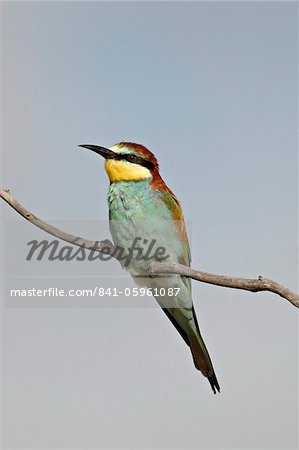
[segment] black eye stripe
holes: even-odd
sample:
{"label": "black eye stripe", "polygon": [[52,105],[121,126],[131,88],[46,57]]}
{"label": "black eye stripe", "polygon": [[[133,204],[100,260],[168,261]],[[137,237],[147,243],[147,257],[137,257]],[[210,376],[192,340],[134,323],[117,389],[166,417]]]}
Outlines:
{"label": "black eye stripe", "polygon": [[152,162],[142,158],[136,155],[130,154],[119,154],[120,158],[129,162],[133,162],[132,163],[141,165],[151,170],[154,168],[154,164]]}
{"label": "black eye stripe", "polygon": [[154,168],[154,164],[150,161],[143,159],[142,160],[141,165],[142,165],[148,169],[151,170],[155,169]]}

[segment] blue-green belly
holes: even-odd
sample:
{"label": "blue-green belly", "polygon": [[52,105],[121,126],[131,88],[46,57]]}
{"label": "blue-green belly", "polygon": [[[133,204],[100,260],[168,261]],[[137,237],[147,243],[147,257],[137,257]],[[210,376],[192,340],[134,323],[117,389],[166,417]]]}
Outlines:
{"label": "blue-green belly", "polygon": [[[129,248],[132,248],[133,243],[138,237],[138,245],[144,249],[144,256],[151,245],[150,257],[160,248],[158,255],[177,262],[182,254],[182,245],[176,224],[172,217],[171,212],[158,191],[151,188],[148,181],[128,182],[125,181],[111,184],[109,189],[108,196],[110,228],[114,244],[122,248],[127,253]],[[134,276],[145,267],[146,263],[144,260],[138,261],[135,259],[128,269]]]}

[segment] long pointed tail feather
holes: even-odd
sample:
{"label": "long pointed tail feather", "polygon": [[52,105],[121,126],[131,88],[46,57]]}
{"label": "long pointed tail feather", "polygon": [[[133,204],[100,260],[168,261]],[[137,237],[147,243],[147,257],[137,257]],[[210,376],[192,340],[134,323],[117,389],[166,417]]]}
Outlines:
{"label": "long pointed tail feather", "polygon": [[188,336],[189,338],[189,342],[192,355],[194,363],[196,369],[200,371],[208,380],[215,395],[216,391],[220,392],[220,387],[213,367],[212,362],[206,347],[202,338],[199,331],[197,335]]}
{"label": "long pointed tail feather", "polygon": [[220,386],[217,379],[213,366],[211,359],[206,346],[200,332],[198,323],[194,307],[192,307],[193,315],[195,322],[197,330],[197,335],[195,336],[189,337],[190,347],[192,354],[194,362],[195,367],[202,372],[205,377],[207,377],[213,391],[215,395],[217,390],[220,394]]}
{"label": "long pointed tail feather", "polygon": [[194,308],[192,308],[192,312],[195,322],[197,330],[197,334],[190,335],[182,328],[171,312],[172,311],[165,308],[162,308],[164,312],[180,334],[183,339],[190,348],[192,355],[194,363],[195,368],[201,372],[208,380],[215,395],[216,391],[220,392],[220,387],[215,373],[213,367],[212,362],[207,349],[203,340],[201,336]]}
{"label": "long pointed tail feather", "polygon": [[215,395],[216,393],[216,389],[220,394],[220,386],[217,379],[215,372],[214,372],[212,376],[208,377],[208,380],[214,393]]}

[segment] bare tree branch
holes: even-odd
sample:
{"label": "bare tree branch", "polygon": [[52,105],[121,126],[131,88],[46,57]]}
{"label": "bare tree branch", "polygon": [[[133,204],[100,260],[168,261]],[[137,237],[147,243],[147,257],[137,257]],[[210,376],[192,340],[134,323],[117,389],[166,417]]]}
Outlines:
{"label": "bare tree branch", "polygon": [[39,228],[48,233],[56,237],[74,245],[86,248],[87,249],[96,251],[107,254],[111,254],[114,249],[113,245],[108,239],[103,241],[91,241],[71,234],[63,231],[43,221],[23,207],[10,193],[9,190],[0,189],[0,196],[14,209],[22,216],[27,220],[35,225]]}
{"label": "bare tree branch", "polygon": [[155,261],[150,264],[149,271],[151,275],[160,274],[178,274],[209,284],[230,288],[245,290],[253,292],[268,291],[272,292],[284,298],[297,307],[299,307],[299,295],[298,295],[282,285],[272,280],[260,276],[256,279],[252,279],[217,275],[197,270],[181,264],[170,262],[159,262]]}
{"label": "bare tree branch", "polygon": [[[200,271],[177,263],[152,261],[149,266],[148,271],[151,276],[162,274],[179,274],[202,282],[219,286],[250,291],[252,292],[269,291],[276,294],[285,299],[298,308],[299,306],[299,295],[280,284],[269,279],[263,278],[260,276],[256,279],[250,279],[217,275]],[[27,210],[10,194],[9,190],[1,189],[0,196],[13,208],[22,216],[27,220],[46,232],[60,239],[77,246],[111,255],[117,257],[113,254],[114,248],[113,244],[109,240],[99,241],[92,241],[65,232],[54,227],[43,221]]]}

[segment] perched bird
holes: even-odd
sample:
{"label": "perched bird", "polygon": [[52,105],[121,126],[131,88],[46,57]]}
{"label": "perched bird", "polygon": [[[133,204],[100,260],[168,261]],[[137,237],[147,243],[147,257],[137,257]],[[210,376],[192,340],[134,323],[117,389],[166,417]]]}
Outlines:
{"label": "perched bird", "polygon": [[[156,247],[165,248],[168,260],[190,266],[190,250],[185,226],[183,213],[179,201],[160,176],[158,162],[154,154],[142,145],[129,142],[122,142],[109,148],[93,145],[79,145],[95,152],[105,158],[105,168],[110,181],[108,196],[110,228],[114,245],[127,250],[137,236],[143,242],[154,242]],[[137,284],[153,288],[153,294],[167,316],[190,348],[195,366],[208,380],[214,393],[220,392],[220,387],[207,349],[201,335],[192,300],[191,285],[191,279],[177,275],[173,275],[150,277],[145,273],[146,261],[142,259],[133,257],[128,265],[123,262],[123,266],[133,276]],[[155,295],[162,286],[167,290],[165,296]],[[172,288],[176,288],[177,295],[174,295]]]}

